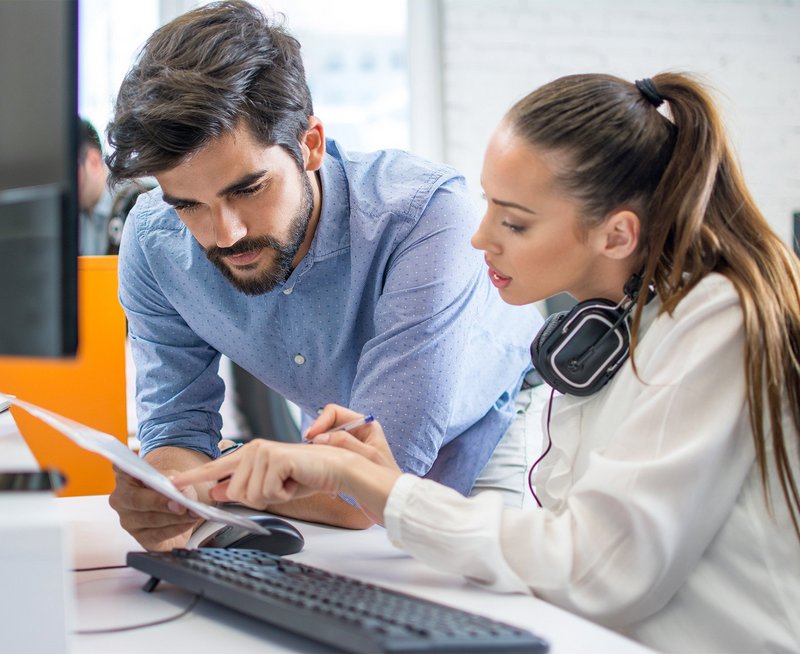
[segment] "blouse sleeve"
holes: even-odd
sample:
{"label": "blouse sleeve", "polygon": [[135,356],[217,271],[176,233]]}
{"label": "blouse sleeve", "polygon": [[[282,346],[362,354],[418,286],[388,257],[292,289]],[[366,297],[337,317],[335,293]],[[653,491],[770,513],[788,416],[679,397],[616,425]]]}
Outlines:
{"label": "blouse sleeve", "polygon": [[459,573],[501,593],[527,590],[559,606],[611,626],[620,627],[640,620],[660,610],[683,584],[731,512],[755,458],[745,394],[742,317],[737,295],[726,279],[699,284],[682,302],[672,317],[663,314],[651,327],[647,355],[637,360],[639,375],[629,374],[618,382],[631,388],[612,397],[621,400],[602,424],[613,433],[602,444],[590,450],[558,510],[504,510],[500,498],[487,494],[465,499],[428,481],[400,478],[384,510],[386,527],[392,543],[439,568]]}

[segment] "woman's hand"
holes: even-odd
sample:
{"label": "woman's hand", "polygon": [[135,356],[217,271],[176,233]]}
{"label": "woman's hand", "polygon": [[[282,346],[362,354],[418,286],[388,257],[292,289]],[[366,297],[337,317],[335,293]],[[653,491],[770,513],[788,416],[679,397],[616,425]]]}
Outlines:
{"label": "woman's hand", "polygon": [[380,466],[390,470],[400,472],[399,468],[390,449],[382,428],[378,422],[373,422],[358,428],[353,429],[351,433],[340,431],[335,431],[335,427],[362,416],[349,409],[333,404],[328,404],[307,431],[306,438],[313,444],[324,444],[351,451],[367,459]]}
{"label": "woman's hand", "polygon": [[239,502],[252,508],[263,509],[269,505],[309,496],[319,492],[335,494],[341,490],[343,469],[347,466],[346,459],[353,458],[352,454],[332,448],[313,448],[306,445],[281,443],[260,439],[248,443],[233,453],[201,466],[174,476],[171,480],[179,490],[202,482],[219,481],[208,493],[213,500]]}
{"label": "woman's hand", "polygon": [[328,405],[309,430],[307,437],[311,445],[281,443],[259,439],[252,441],[231,454],[173,477],[172,482],[180,489],[203,482],[219,481],[209,492],[211,498],[220,501],[234,501],[261,510],[271,505],[305,497],[321,492],[333,495],[343,493],[352,496],[374,521],[382,523],[383,509],[392,487],[401,473],[391,453],[380,425],[376,421],[354,429],[352,434],[327,430],[359,417],[357,413],[336,405]]}

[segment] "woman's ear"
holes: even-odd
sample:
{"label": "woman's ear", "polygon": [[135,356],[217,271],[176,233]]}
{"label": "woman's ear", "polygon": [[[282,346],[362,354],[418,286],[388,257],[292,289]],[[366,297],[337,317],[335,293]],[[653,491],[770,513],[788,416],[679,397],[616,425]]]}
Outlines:
{"label": "woman's ear", "polygon": [[610,258],[620,260],[628,257],[635,253],[639,244],[640,234],[640,220],[636,213],[628,209],[624,209],[611,214],[601,227],[596,242],[601,253]]}
{"label": "woman's ear", "polygon": [[306,171],[316,171],[321,167],[324,157],[325,151],[325,142],[324,129],[320,120],[315,116],[310,116],[307,129],[300,144]]}

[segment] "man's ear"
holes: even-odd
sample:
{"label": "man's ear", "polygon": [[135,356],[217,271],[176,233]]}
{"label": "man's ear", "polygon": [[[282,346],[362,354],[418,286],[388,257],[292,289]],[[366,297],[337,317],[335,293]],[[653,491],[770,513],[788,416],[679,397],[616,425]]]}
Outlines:
{"label": "man's ear", "polygon": [[91,148],[87,148],[85,159],[86,164],[87,168],[90,168],[94,170],[98,169],[102,167],[104,163],[103,159],[102,154],[98,149],[90,147]]}
{"label": "man's ear", "polygon": [[598,230],[596,244],[599,251],[609,258],[619,260],[627,258],[635,253],[639,244],[640,236],[640,219],[636,213],[628,209],[613,212]]}
{"label": "man's ear", "polygon": [[325,153],[325,138],[323,125],[319,119],[314,116],[310,116],[308,126],[300,144],[306,171],[316,171],[321,167]]}

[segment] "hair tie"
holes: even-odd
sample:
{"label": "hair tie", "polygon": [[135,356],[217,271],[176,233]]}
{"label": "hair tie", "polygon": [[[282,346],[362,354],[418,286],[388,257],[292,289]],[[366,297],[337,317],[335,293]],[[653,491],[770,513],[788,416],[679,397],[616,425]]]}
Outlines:
{"label": "hair tie", "polygon": [[651,78],[644,78],[643,79],[635,81],[635,85],[641,93],[654,107],[658,108],[664,101],[664,99],[658,91]]}

